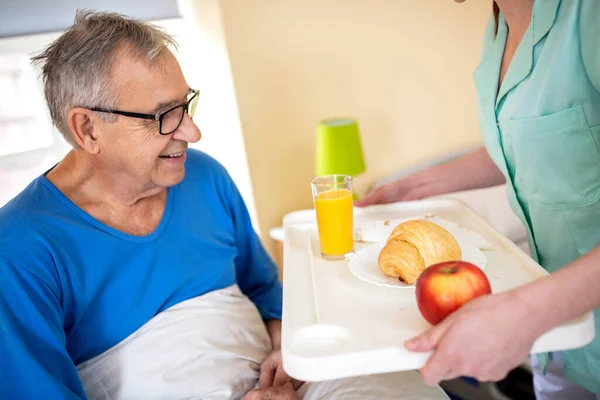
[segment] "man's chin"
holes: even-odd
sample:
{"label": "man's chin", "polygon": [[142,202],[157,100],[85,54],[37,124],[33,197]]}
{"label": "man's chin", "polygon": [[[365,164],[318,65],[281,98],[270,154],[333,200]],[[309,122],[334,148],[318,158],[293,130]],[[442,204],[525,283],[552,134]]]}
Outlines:
{"label": "man's chin", "polygon": [[168,174],[165,174],[155,181],[159,186],[165,187],[169,187],[174,186],[180,183],[184,179],[185,175],[185,170],[183,167],[180,171],[176,172],[172,172]]}

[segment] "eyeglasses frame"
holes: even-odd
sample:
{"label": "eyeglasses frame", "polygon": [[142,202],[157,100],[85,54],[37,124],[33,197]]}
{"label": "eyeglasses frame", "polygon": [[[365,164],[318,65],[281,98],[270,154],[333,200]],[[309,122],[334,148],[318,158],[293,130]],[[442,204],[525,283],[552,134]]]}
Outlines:
{"label": "eyeglasses frame", "polygon": [[[195,112],[195,106],[190,115],[189,111],[189,106],[199,95],[199,90],[190,89],[187,95],[191,95],[187,102],[175,106],[165,111],[154,114],[149,114],[125,111],[118,110],[99,107],[92,107],[87,109],[97,112],[109,113],[129,117],[150,120],[156,120],[159,124],[159,134],[164,135],[168,135],[174,132],[178,129],[182,122],[184,113],[186,113],[192,117]],[[169,132],[162,133],[162,123],[165,115],[182,106],[184,111],[181,115],[181,119],[175,128]]]}

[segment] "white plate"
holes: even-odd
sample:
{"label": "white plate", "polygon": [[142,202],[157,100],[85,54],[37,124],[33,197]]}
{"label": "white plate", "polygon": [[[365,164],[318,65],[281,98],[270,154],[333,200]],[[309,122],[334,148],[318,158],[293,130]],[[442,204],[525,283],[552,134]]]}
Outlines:
{"label": "white plate", "polygon": [[459,241],[463,241],[468,242],[476,246],[480,249],[487,250],[491,250],[491,244],[479,234],[457,223],[433,214],[432,212],[424,215],[413,216],[405,218],[370,221],[362,221],[356,224],[354,235],[355,241],[376,243],[387,239],[390,235],[395,227],[402,222],[413,219],[424,219],[437,224],[447,230]]}
{"label": "white plate", "polygon": [[[393,278],[386,275],[381,271],[378,265],[378,258],[379,254],[387,241],[380,241],[364,248],[354,254],[349,261],[349,269],[355,276],[364,281],[380,286],[399,288],[414,288],[416,285],[410,285],[405,282],[401,281],[397,278]],[[485,255],[479,248],[468,242],[456,239],[461,249],[463,260],[473,263],[484,270],[487,260]]]}

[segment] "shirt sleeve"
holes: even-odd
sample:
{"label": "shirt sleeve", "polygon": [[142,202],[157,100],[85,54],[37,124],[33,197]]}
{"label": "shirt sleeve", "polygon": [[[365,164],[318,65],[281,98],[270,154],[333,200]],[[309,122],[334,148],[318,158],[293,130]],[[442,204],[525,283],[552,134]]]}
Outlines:
{"label": "shirt sleeve", "polygon": [[65,349],[66,339],[62,324],[63,318],[57,290],[26,269],[0,257],[0,399],[85,399],[85,394],[75,366]]}
{"label": "shirt sleeve", "polygon": [[234,182],[229,178],[229,183],[235,230],[236,242],[238,253],[235,261],[237,282],[242,292],[250,298],[257,307],[263,319],[281,319],[282,313],[282,286],[279,280],[277,267],[262,245],[258,236],[254,230],[247,208]]}
{"label": "shirt sleeve", "polygon": [[600,38],[600,1],[595,0],[593,1],[582,1],[580,13],[580,30],[581,52],[583,61],[588,77],[597,90],[600,92],[600,41],[597,39]]}

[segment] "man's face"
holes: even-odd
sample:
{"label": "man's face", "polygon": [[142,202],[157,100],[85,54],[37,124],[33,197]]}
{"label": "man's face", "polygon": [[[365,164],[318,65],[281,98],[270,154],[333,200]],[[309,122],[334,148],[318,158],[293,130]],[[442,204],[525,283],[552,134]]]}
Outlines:
{"label": "man's face", "polygon": [[[159,134],[157,121],[118,116],[116,122],[102,125],[102,132],[98,157],[102,168],[107,168],[114,179],[128,181],[133,185],[145,188],[172,186],[180,182],[184,176],[185,151],[189,143],[197,142],[201,136],[200,131],[186,113],[179,128],[169,135]],[[125,48],[116,53],[110,81],[117,94],[117,100],[113,107],[118,110],[150,114],[165,111],[187,101],[189,87],[174,56],[169,52],[151,64],[132,55]]]}

